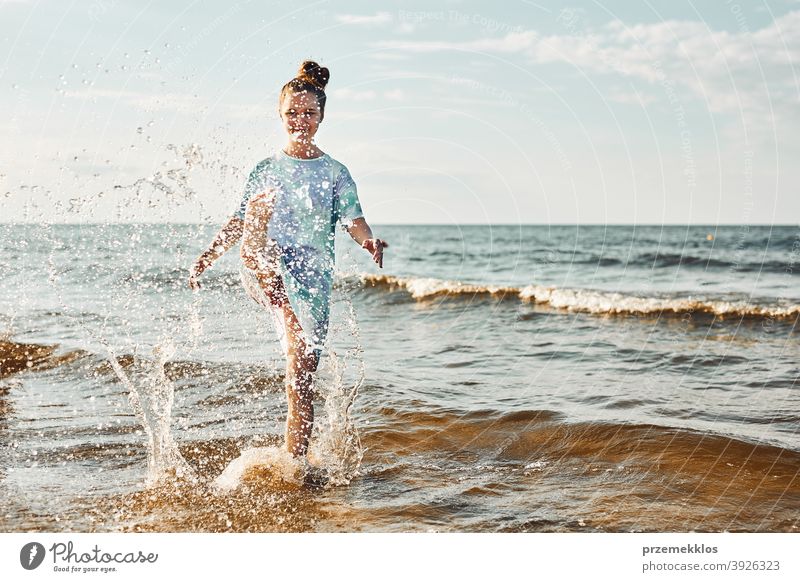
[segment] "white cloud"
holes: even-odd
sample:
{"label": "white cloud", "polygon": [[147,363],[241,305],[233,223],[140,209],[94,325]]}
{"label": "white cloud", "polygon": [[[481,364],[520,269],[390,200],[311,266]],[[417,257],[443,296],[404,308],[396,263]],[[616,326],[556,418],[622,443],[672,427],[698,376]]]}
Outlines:
{"label": "white cloud", "polygon": [[369,58],[373,60],[384,61],[395,61],[406,60],[408,57],[402,54],[394,52],[377,52],[366,55],[368,59]]}
{"label": "white cloud", "polygon": [[396,27],[395,32],[402,34],[411,34],[417,30],[417,26],[413,23],[407,21],[403,21]]}
{"label": "white cloud", "polygon": [[632,88],[628,89],[630,90],[624,91],[619,89],[615,89],[605,94],[605,97],[611,101],[623,104],[642,105],[647,105],[656,101],[656,97],[650,94],[645,94]]}
{"label": "white cloud", "polygon": [[371,101],[380,98],[386,99],[392,101],[400,101],[404,100],[405,96],[404,92],[400,89],[387,90],[382,92],[371,89],[366,90],[349,88],[341,88],[331,92],[332,96],[338,99],[356,102]]}
{"label": "white cloud", "polygon": [[359,90],[348,88],[342,88],[332,91],[332,96],[338,99],[353,101],[367,101],[375,99],[377,93],[373,90]]}
{"label": "white cloud", "polygon": [[[743,28],[733,32],[712,30],[702,21],[664,21],[659,23],[626,25],[617,19],[598,29],[581,34],[569,29],[561,34],[542,36],[531,30],[465,41],[388,41],[376,43],[376,47],[404,52],[468,51],[521,55],[536,63],[567,63],[589,74],[611,74],[642,80],[655,86],[671,84],[701,99],[711,112],[740,114],[751,122],[772,123],[771,117],[796,120],[797,97],[800,87],[795,65],[800,63],[800,11],[793,11],[775,19],[770,25],[754,31]],[[614,100],[639,103],[639,97],[617,93]]]}
{"label": "white cloud", "polygon": [[521,52],[532,47],[538,35],[533,31],[524,31],[522,32],[512,32],[503,37],[495,38],[486,38],[469,41],[454,42],[450,41],[384,41],[375,43],[375,46],[382,48],[413,52],[434,52],[454,50],[485,52],[499,52],[508,53]]}
{"label": "white cloud", "polygon": [[403,91],[399,89],[395,89],[393,90],[385,91],[383,94],[386,99],[394,101],[402,101],[405,99],[405,95]]}
{"label": "white cloud", "polygon": [[364,15],[342,14],[336,16],[336,21],[343,24],[352,25],[361,25],[370,26],[386,24],[390,23],[392,20],[392,15],[388,12],[379,12],[373,15]]}
{"label": "white cloud", "polygon": [[538,35],[533,31],[522,31],[518,32],[510,32],[506,36],[495,39],[482,39],[469,43],[469,48],[473,50],[490,52],[513,53],[527,50],[536,44]]}

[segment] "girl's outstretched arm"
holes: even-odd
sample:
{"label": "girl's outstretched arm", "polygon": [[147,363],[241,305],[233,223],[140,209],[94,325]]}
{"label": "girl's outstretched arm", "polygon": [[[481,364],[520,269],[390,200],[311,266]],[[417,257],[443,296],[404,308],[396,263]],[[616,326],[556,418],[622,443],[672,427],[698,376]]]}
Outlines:
{"label": "girl's outstretched arm", "polygon": [[219,231],[207,249],[199,256],[190,269],[189,286],[193,289],[199,289],[200,287],[198,280],[201,274],[229,249],[241,239],[243,231],[244,221],[234,215],[228,221]]}
{"label": "girl's outstretched arm", "polygon": [[353,220],[352,225],[346,228],[351,237],[363,248],[370,252],[374,261],[382,268],[383,256],[383,249],[389,247],[388,243],[381,239],[373,237],[372,230],[364,218],[360,217]]}

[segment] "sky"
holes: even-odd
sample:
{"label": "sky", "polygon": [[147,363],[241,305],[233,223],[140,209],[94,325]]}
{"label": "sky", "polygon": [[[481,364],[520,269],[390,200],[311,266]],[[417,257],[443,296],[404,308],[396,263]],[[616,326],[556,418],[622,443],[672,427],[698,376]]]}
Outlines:
{"label": "sky", "polygon": [[313,58],[331,69],[326,116],[317,137],[320,148],[349,167],[370,224],[797,224],[800,220],[800,2],[794,0],[644,1],[371,2],[367,1],[270,2],[264,1],[0,0],[0,222],[221,222],[237,208],[248,171],[287,142],[277,114],[277,94],[304,59]]}

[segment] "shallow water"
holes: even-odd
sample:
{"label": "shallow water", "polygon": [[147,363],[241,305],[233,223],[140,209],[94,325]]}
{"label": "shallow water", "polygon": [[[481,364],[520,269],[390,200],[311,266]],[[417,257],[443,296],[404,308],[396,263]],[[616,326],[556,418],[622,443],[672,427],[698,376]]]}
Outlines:
{"label": "shallow water", "polygon": [[[285,408],[283,364],[269,320],[242,291],[234,252],[205,275],[200,294],[185,287],[185,268],[213,235],[214,227],[189,225],[1,226],[0,231],[0,324],[6,336],[0,347],[0,517],[5,531],[794,531],[800,524],[799,284],[800,230],[796,227],[377,226],[377,232],[392,243],[381,274],[351,242],[342,239],[330,347],[318,383],[315,478],[295,483],[273,467],[254,467],[231,493],[214,493],[213,482],[244,450],[281,446]],[[148,412],[136,415],[131,384]],[[188,468],[179,479],[170,477],[184,460]]]}

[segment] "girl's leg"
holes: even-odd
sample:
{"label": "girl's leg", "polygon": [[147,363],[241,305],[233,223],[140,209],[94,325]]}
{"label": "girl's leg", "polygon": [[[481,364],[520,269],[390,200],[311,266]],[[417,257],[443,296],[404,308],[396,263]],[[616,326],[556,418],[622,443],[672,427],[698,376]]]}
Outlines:
{"label": "girl's leg", "polygon": [[286,374],[286,382],[288,409],[285,439],[287,450],[295,456],[302,456],[306,454],[309,440],[312,432],[314,416],[313,399],[313,372],[317,370],[318,362],[314,353],[307,351],[307,347],[303,338],[302,329],[288,302],[283,307],[283,311],[288,347]]}

